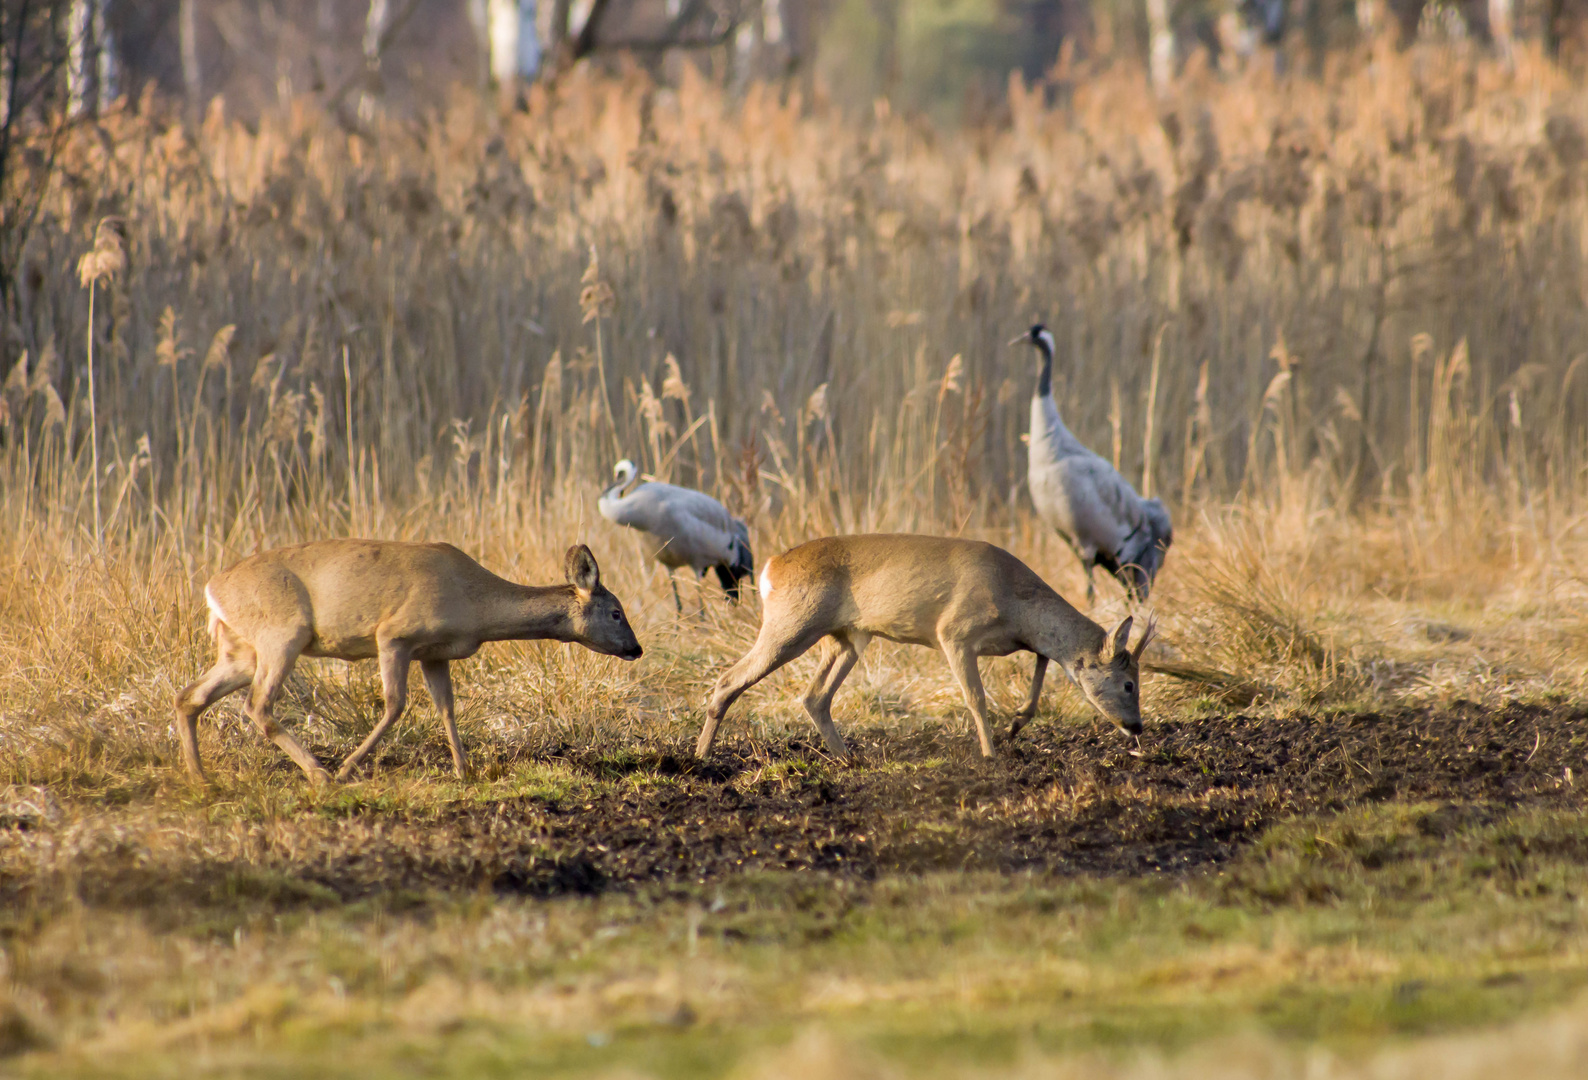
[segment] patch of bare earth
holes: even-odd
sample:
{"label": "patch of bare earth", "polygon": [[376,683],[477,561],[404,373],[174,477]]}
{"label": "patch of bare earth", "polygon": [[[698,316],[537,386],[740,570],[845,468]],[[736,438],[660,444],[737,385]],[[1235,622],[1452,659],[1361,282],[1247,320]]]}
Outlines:
{"label": "patch of bare earth", "polygon": [[1583,768],[1582,707],[1488,709],[1463,704],[1451,709],[1277,718],[1237,716],[1153,724],[1140,749],[1112,729],[1036,723],[989,763],[971,754],[969,735],[938,728],[853,732],[862,765],[846,768],[824,761],[802,740],[753,747],[730,740],[709,764],[694,763],[683,747],[651,743],[617,759],[571,748],[553,750],[554,758],[597,781],[571,795],[454,803],[422,811],[349,807],[262,822],[172,823],[151,815],[71,814],[59,824],[15,822],[0,830],[0,891],[17,900],[66,887],[89,903],[144,906],[169,898],[226,904],[252,895],[273,905],[332,903],[412,891],[459,890],[538,895],[706,883],[750,871],[803,871],[867,880],[880,874],[960,868],[1059,875],[1179,873],[1227,860],[1265,827],[1295,813],[1330,813],[1364,801],[1434,802],[1467,808],[1579,806],[1581,798],[1565,770]]}

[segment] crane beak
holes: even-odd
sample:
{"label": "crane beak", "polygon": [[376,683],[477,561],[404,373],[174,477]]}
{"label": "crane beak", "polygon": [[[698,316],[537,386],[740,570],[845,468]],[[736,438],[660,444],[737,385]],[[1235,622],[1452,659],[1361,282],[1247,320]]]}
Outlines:
{"label": "crane beak", "polygon": [[1031,335],[1027,333],[1018,336],[1007,343],[1007,346],[1014,346],[1022,343],[1031,344]]}

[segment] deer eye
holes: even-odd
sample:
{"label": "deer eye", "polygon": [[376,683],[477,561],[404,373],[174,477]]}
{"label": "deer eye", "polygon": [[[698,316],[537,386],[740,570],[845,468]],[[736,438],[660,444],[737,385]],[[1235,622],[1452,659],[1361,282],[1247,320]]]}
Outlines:
{"label": "deer eye", "polygon": [[614,621],[620,621],[623,617],[620,610],[613,610],[612,617]]}
{"label": "deer eye", "polygon": [[1124,685],[1124,689],[1127,694],[1134,692],[1135,688],[1133,681],[1127,681]]}

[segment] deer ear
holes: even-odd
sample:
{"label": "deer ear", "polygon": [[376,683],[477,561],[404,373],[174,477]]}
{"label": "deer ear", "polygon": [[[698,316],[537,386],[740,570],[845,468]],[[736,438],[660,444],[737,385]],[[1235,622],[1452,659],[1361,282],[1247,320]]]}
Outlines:
{"label": "deer ear", "polygon": [[1149,617],[1143,633],[1131,653],[1138,663],[1146,647],[1155,635],[1157,628],[1155,618]]}
{"label": "deer ear", "polygon": [[587,546],[580,543],[569,548],[565,558],[565,573],[568,582],[583,592],[591,592],[600,585],[599,568],[595,558]]}
{"label": "deer ear", "polygon": [[1133,621],[1132,616],[1126,616],[1113,632],[1109,640],[1109,651],[1116,656],[1127,651],[1130,632]]}

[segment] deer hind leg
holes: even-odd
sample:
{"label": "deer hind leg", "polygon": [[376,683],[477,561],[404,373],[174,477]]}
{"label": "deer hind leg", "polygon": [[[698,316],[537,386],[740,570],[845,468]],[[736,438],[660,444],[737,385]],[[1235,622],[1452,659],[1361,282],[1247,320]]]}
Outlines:
{"label": "deer hind leg", "polygon": [[470,771],[455,722],[454,696],[448,661],[421,661],[421,667],[429,693],[442,719],[452,756],[456,774],[460,780],[467,781],[470,777]]}
{"label": "deer hind leg", "polygon": [[1009,735],[1012,740],[1025,724],[1034,717],[1038,709],[1045,673],[1049,662],[1047,657],[1038,654],[1036,659],[1029,699],[1024,707],[1015,715]]}
{"label": "deer hind leg", "polygon": [[715,685],[707,708],[705,722],[697,742],[696,755],[702,759],[710,753],[717,731],[726,712],[744,692],[771,673],[804,653],[824,635],[819,632],[807,633],[797,637],[780,639],[776,632],[768,629],[776,619],[765,613],[761,632],[751,651],[720,677]]}
{"label": "deer hind leg", "polygon": [[804,699],[804,707],[818,728],[830,753],[840,758],[849,756],[849,752],[831,716],[830,707],[834,695],[857,663],[870,640],[870,634],[849,634],[829,636],[822,662]]}
{"label": "deer hind leg", "polygon": [[977,654],[962,642],[944,641],[942,647],[946,660],[960,687],[974,718],[983,758],[992,758],[994,754],[986,714],[986,704],[985,693],[979,673]]}
{"label": "deer hind leg", "polygon": [[371,753],[390,727],[401,715],[406,707],[408,674],[412,656],[411,648],[405,643],[384,639],[378,643],[380,671],[385,707],[383,716],[365,739],[344,761],[337,774],[337,780],[346,779],[359,764]]}
{"label": "deer hind leg", "polygon": [[202,713],[218,700],[250,684],[254,677],[256,657],[252,648],[234,638],[224,623],[218,623],[216,635],[218,656],[216,662],[202,677],[179,692],[175,701],[176,730],[180,741],[187,770],[197,780],[205,779],[197,741],[197,722]]}
{"label": "deer hind leg", "polygon": [[255,642],[256,665],[247,712],[261,734],[275,743],[303,770],[310,781],[317,785],[329,782],[330,776],[312,753],[306,749],[274,718],[273,709],[285,680],[290,674],[301,650],[309,639],[309,630],[303,629],[292,637],[266,642]]}

